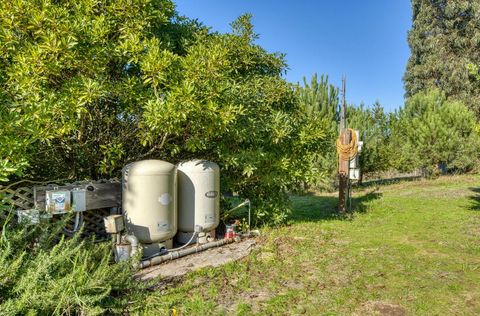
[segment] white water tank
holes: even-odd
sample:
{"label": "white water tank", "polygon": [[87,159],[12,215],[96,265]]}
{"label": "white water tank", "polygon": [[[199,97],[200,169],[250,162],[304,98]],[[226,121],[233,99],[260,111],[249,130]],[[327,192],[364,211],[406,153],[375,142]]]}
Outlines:
{"label": "white water tank", "polygon": [[145,160],[132,163],[126,166],[123,171],[122,196],[122,205],[127,231],[137,237],[139,241],[143,246],[145,256],[157,253],[162,248],[172,248],[172,239],[177,231],[177,172],[176,168],[173,164],[159,160]]}
{"label": "white water tank", "polygon": [[220,208],[220,169],[218,165],[212,162],[204,160],[192,160],[181,163],[177,165],[178,175],[178,232],[176,239],[182,243],[186,243],[192,237],[196,225],[202,226],[203,231],[199,237],[199,242],[206,242],[207,238],[214,238],[215,230],[219,224]]}

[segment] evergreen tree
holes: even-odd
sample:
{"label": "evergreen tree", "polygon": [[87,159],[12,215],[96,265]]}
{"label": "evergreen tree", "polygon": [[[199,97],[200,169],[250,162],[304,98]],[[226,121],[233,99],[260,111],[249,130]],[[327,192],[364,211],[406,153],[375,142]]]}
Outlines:
{"label": "evergreen tree", "polygon": [[385,112],[381,104],[377,100],[371,108],[366,108],[362,105],[356,108],[351,106],[347,109],[347,116],[349,119],[349,126],[354,129],[359,131],[360,136],[360,140],[365,143],[360,154],[359,159],[361,174],[360,184],[362,182],[364,174],[373,174],[391,169],[393,162],[393,151],[391,143],[391,135],[392,131],[391,122],[391,115]]}
{"label": "evergreen tree", "polygon": [[303,79],[303,87],[298,89],[298,99],[301,106],[307,114],[312,115],[314,112],[332,121],[336,121],[337,119],[338,101],[339,89],[328,82],[328,76],[321,75],[319,80],[316,72],[312,77],[309,85],[305,77]]}
{"label": "evergreen tree", "polygon": [[317,176],[313,178],[314,185],[330,188],[332,179],[336,178],[337,166],[337,156],[335,146],[335,141],[338,135],[338,117],[339,95],[339,88],[329,83],[328,76],[322,75],[319,78],[316,73],[311,76],[310,85],[305,77],[303,79],[303,86],[298,85],[296,90],[298,103],[310,122],[320,122],[313,128],[324,130],[326,134],[325,141],[325,145],[321,147],[321,152],[318,153],[317,159],[315,164],[317,172]]}
{"label": "evergreen tree", "polygon": [[397,157],[407,156],[402,159],[410,169],[421,167],[429,174],[436,172],[439,165],[443,165],[462,171],[466,171],[476,166],[478,162],[479,137],[476,127],[476,119],[474,113],[459,101],[448,101],[443,93],[437,89],[418,93],[407,100],[405,108],[400,111],[395,137],[398,150]]}
{"label": "evergreen tree", "polygon": [[152,158],[176,162],[195,157],[216,161],[222,168],[222,191],[233,191],[250,198],[257,208],[256,219],[281,221],[288,209],[288,193],[296,188],[297,183],[313,176],[312,165],[319,154],[326,128],[319,119],[307,117],[296,101],[294,87],[282,78],[286,65],[282,54],[268,52],[253,42],[257,38],[248,14],[232,23],[232,32],[224,34],[213,33],[199,23],[178,16],[172,0],[123,0],[107,1],[85,0],[2,0],[0,8],[0,183],[16,179],[95,179],[119,175],[123,166],[130,161]]}
{"label": "evergreen tree", "polygon": [[412,0],[413,16],[413,26],[408,35],[408,40],[411,51],[411,56],[409,60],[404,78],[405,87],[407,96],[411,96],[427,89],[438,88],[445,92],[448,98],[460,100],[469,107],[476,112],[477,116],[480,115],[480,84],[470,70],[472,65],[480,65],[480,30],[478,22],[480,18],[480,2],[476,0],[458,0],[454,1],[440,0]]}

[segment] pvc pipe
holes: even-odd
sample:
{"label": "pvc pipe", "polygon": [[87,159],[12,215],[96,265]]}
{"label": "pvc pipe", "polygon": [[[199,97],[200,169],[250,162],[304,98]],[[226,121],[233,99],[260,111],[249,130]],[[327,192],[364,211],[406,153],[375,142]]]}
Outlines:
{"label": "pvc pipe", "polygon": [[139,249],[139,242],[137,237],[133,235],[127,235],[123,238],[131,245],[131,250],[130,257],[132,257],[136,255],[138,253]]}
{"label": "pvc pipe", "polygon": [[192,235],[192,236],[189,241],[185,244],[179,247],[171,249],[168,250],[168,252],[178,251],[185,248],[186,247],[191,244],[195,237],[197,237],[198,233],[196,232],[195,231]]}
{"label": "pvc pipe", "polygon": [[208,243],[195,247],[189,248],[182,250],[178,251],[170,252],[164,255],[155,257],[150,259],[141,261],[139,265],[140,268],[144,268],[161,264],[161,263],[179,258],[186,256],[190,254],[196,253],[212,248],[218,247],[227,244],[232,243],[237,240],[234,238],[228,238]]}
{"label": "pvc pipe", "polygon": [[251,203],[249,199],[247,198],[245,201],[236,206],[229,210],[224,213],[228,213],[235,210],[240,208],[246,205],[248,205],[248,228],[250,231],[251,227]]}

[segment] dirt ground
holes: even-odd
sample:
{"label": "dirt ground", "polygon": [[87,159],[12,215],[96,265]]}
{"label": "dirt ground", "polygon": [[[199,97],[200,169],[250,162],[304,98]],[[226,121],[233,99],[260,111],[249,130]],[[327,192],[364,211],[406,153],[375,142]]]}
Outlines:
{"label": "dirt ground", "polygon": [[217,267],[226,263],[238,260],[247,256],[256,244],[256,240],[252,238],[215,248],[212,248],[205,251],[187,256],[155,266],[143,269],[136,274],[136,276],[139,280],[148,281],[160,276],[165,279],[170,279],[182,276],[191,271],[206,267]]}

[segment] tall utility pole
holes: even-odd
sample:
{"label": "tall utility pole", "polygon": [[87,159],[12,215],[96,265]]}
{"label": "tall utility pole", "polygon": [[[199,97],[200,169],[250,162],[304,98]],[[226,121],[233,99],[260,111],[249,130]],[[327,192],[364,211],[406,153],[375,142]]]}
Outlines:
{"label": "tall utility pole", "polygon": [[[338,210],[341,215],[345,215],[347,212],[347,204],[349,193],[349,160],[344,160],[339,154],[339,162],[338,164],[339,168],[338,172],[339,178],[339,201]],[[345,75],[342,79],[342,103],[340,111],[340,125],[339,138],[342,145],[348,145],[351,140],[351,136],[349,131],[347,128],[346,105],[346,80]]]}

